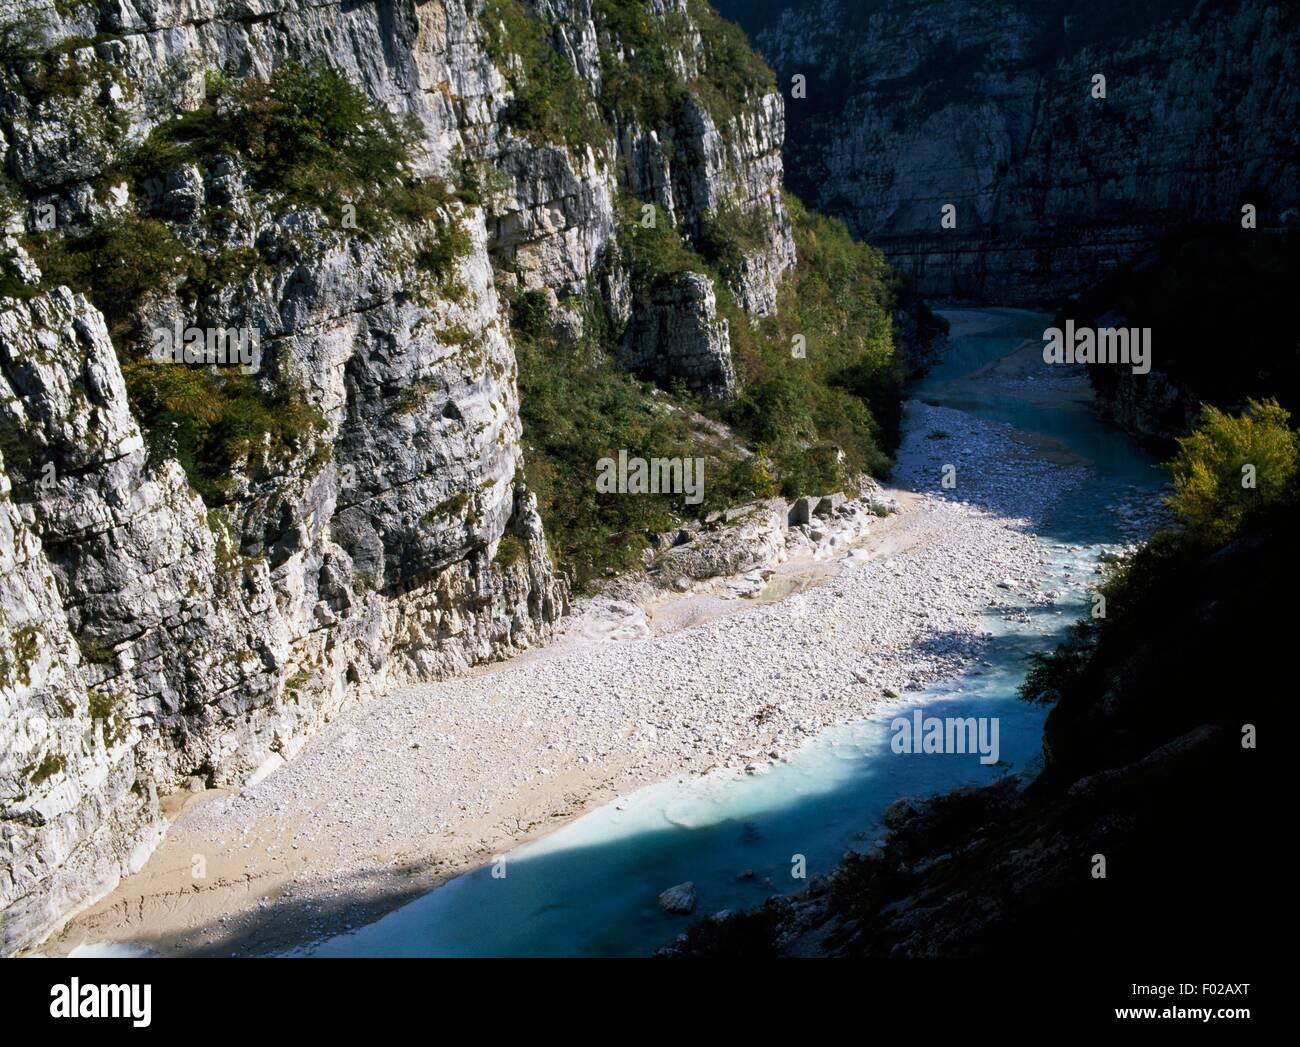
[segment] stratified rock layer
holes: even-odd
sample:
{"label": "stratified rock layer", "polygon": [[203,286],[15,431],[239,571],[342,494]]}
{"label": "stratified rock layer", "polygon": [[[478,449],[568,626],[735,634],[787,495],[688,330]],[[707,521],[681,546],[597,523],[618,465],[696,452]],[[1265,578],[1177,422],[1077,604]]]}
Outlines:
{"label": "stratified rock layer", "polygon": [[[147,0],[100,6],[6,3],[3,23],[44,27],[47,66],[15,57],[0,76],[0,153],[12,178],[0,195],[20,201],[4,231],[36,233],[42,213],[56,214],[59,230],[92,230],[129,213],[148,213],[197,255],[253,249],[270,262],[206,297],[208,319],[261,332],[261,387],[300,389],[312,419],[282,447],[240,451],[215,498],[202,498],[179,461],[134,418],[123,369],[104,317],[86,298],[42,283],[39,269],[13,236],[4,238],[3,279],[21,293],[0,300],[0,953],[27,948],[142,862],[160,832],[159,796],[178,788],[240,784],[274,768],[346,702],[409,679],[441,677],[544,640],[567,607],[523,473],[514,356],[502,293],[542,291],[560,319],[582,322],[572,303],[597,288],[606,314],[659,362],[663,382],[687,378],[723,395],[734,385],[726,323],[715,318],[712,280],[698,276],[675,304],[635,298],[617,246],[618,194],[658,203],[674,226],[693,236],[725,206],[759,221],[765,234],[725,276],[742,308],[757,315],[774,310],[779,280],[796,259],[782,191],[783,102],[775,92],[731,99],[725,118],[690,100],[657,127],[624,113],[605,121],[605,140],[578,145],[520,134],[510,127],[510,60],[494,60],[482,3],[446,0],[378,5]],[[139,199],[118,168],[155,128],[202,103],[210,73],[267,78],[286,63],[324,59],[418,132],[413,174],[446,181],[489,172],[478,205],[449,197],[423,230],[401,225],[350,237],[309,207],[275,211],[251,187],[240,156],[201,156],[152,181]],[[554,45],[599,97],[602,48],[618,49],[585,0],[544,0],[530,6],[545,17]],[[653,0],[650,17],[682,29],[670,59],[685,82],[700,73],[699,41],[687,0]],[[440,283],[413,269],[417,234],[457,228],[468,246]],[[178,297],[164,288],[136,309],[144,329],[188,319]],[[42,69],[66,72],[57,97],[28,89]]]}
{"label": "stratified rock layer", "polygon": [[[1258,0],[1226,4],[1173,0],[1141,5],[1013,0],[974,4],[953,0],[894,0],[866,5],[850,0],[796,0],[762,5],[734,0],[719,5],[747,28],[789,92],[795,75],[806,77],[806,96],[788,101],[787,181],[810,206],[837,215],[915,278],[924,295],[1032,305],[1081,290],[1140,253],[1171,227],[1190,222],[1238,224],[1243,204],[1254,204],[1261,231],[1293,223],[1300,200],[1300,62],[1295,45],[1300,8]],[[941,225],[945,205],[955,207],[953,228]],[[1096,76],[1105,77],[1105,98],[1094,97]]]}

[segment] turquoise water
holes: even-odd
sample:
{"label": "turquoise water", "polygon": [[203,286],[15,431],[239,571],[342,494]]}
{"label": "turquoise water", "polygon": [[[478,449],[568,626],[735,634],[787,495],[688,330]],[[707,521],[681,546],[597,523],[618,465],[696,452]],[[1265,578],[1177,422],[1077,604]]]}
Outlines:
{"label": "turquoise water", "polygon": [[[989,309],[940,312],[954,324],[950,349],[924,379],[911,385],[907,394],[924,402],[961,410],[981,418],[1008,424],[1056,445],[1086,461],[1094,473],[1095,493],[1073,508],[1092,510],[1105,507],[1115,494],[1132,486],[1150,492],[1162,486],[1166,477],[1136,444],[1108,425],[1098,423],[1085,385],[1075,399],[1046,401],[1033,397],[1033,382],[1010,388],[993,374],[986,382],[970,378],[1025,343],[1032,343],[1037,360],[1037,380],[1041,385],[1051,369],[1041,362],[1042,332],[1053,323],[1051,315],[1018,310]],[[1067,526],[1064,533],[1080,535],[1065,540],[1103,542],[1114,540],[1113,520],[1096,519],[1076,528]],[[981,329],[965,335],[963,322]]]}
{"label": "turquoise water", "polygon": [[[1028,623],[1008,623],[990,614],[986,627],[993,635],[984,663],[960,677],[903,699],[866,720],[825,731],[765,775],[673,780],[640,790],[506,856],[504,877],[493,877],[491,866],[463,875],[366,927],[325,942],[311,952],[325,956],[642,956],[671,941],[689,922],[660,912],[656,899],[663,889],[689,879],[697,886],[697,916],[758,904],[773,893],[796,891],[806,882],[792,877],[794,855],[803,855],[808,876],[830,871],[848,848],[868,846],[878,834],[880,812],[894,799],[987,782],[1009,772],[1031,769],[1038,758],[1044,712],[1015,698],[1026,654],[1050,645],[1086,609],[1083,585],[1091,576],[1097,544],[1117,542],[1122,529],[1110,506],[1127,495],[1149,497],[1164,478],[1121,435],[1097,423],[1087,408],[1052,407],[963,380],[972,372],[1004,356],[1027,338],[1040,339],[1046,317],[1010,311],[989,311],[997,326],[968,336],[956,326],[949,358],[912,392],[919,398],[1009,423],[1067,448],[1094,465],[1093,480],[1047,523],[1045,538],[1051,561],[1048,584],[1067,593],[1054,607],[1028,609]],[[890,721],[918,707],[930,715],[999,717],[1001,764],[985,767],[976,755],[898,755],[890,749]]]}

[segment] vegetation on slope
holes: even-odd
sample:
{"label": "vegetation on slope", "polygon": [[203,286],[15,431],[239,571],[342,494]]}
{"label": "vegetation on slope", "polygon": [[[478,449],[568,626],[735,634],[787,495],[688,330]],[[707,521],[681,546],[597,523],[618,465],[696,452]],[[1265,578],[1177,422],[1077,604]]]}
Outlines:
{"label": "vegetation on slope", "polygon": [[239,470],[255,459],[266,467],[283,466],[311,445],[312,437],[324,428],[324,417],[294,389],[281,382],[261,384],[243,373],[216,377],[211,371],[177,365],[162,365],[149,361],[131,361],[122,366],[134,413],[147,434],[151,454],[158,458],[175,457],[185,470],[191,484],[209,506],[222,502],[234,487]]}
{"label": "vegetation on slope", "polygon": [[578,148],[588,147],[599,151],[609,140],[608,130],[600,117],[587,84],[577,75],[567,59],[549,45],[547,28],[538,15],[519,0],[487,0],[483,13],[487,52],[509,83],[513,97],[501,119],[536,146],[554,141]]}
{"label": "vegetation on slope", "polygon": [[[661,533],[700,510],[654,496],[599,496],[594,491],[593,462],[622,448],[642,457],[704,456],[709,459],[706,508],[778,493],[790,495],[847,488],[857,474],[887,471],[898,437],[903,363],[893,341],[892,313],[899,286],[878,251],[854,242],[842,224],[810,213],[789,197],[800,265],[783,280],[776,316],[754,320],[740,308],[726,282],[750,256],[771,244],[767,222],[726,202],[690,236],[656,207],[652,224],[643,221],[645,203],[623,196],[619,211],[620,262],[640,299],[689,271],[712,278],[721,316],[726,319],[741,392],[733,403],[702,405],[680,387],[660,393],[622,373],[620,337],[599,309],[587,309],[584,340],[574,345],[527,318],[546,314],[544,305],[526,295],[515,303],[519,380],[530,476],[560,560],[582,580],[635,564],[650,533]],[[530,140],[564,139],[572,146],[613,138],[613,126],[671,127],[688,95],[699,99],[722,127],[745,104],[774,89],[773,76],[739,31],[704,3],[691,0],[686,18],[670,11],[664,20],[630,0],[594,0],[601,55],[600,128],[593,128],[579,82],[556,70],[549,26],[517,0],[493,0],[488,4],[490,48],[516,93],[507,119]],[[729,425],[756,452],[753,464],[717,453],[715,442],[684,422],[687,412],[703,412]],[[692,23],[700,30],[699,75],[686,80],[676,57]],[[540,84],[559,85],[543,98]]]}
{"label": "vegetation on slope", "polygon": [[[727,417],[748,437],[771,451],[787,495],[833,489],[861,471],[881,475],[889,469],[899,439],[903,362],[901,349],[895,344],[892,316],[899,284],[878,250],[854,240],[841,221],[807,211],[794,197],[787,196],[800,265],[781,283],[776,315],[752,320],[724,296],[724,311],[731,322],[733,353],[745,389]],[[844,452],[838,468],[827,473],[828,449]],[[805,356],[801,360],[791,354],[797,337],[805,340]]]}
{"label": "vegetation on slope", "polygon": [[673,60],[672,51],[691,39],[688,21],[670,12],[665,22],[655,17],[641,0],[594,0],[593,11],[601,40],[602,102],[609,117],[634,119],[646,126],[659,126],[671,121],[685,99],[692,94],[703,103],[717,123],[724,124],[737,113],[739,105],[776,89],[774,74],[750,46],[741,27],[722,18],[705,0],[688,0],[687,16],[699,33],[699,75],[687,81]]}
{"label": "vegetation on slope", "polygon": [[[683,519],[750,498],[841,490],[862,472],[883,474],[897,445],[903,367],[892,333],[893,278],[878,251],[853,241],[842,223],[809,213],[789,197],[801,263],[782,283],[777,316],[754,320],[743,312],[710,262],[692,250],[661,212],[653,227],[642,226],[639,209],[625,209],[619,236],[634,286],[644,290],[684,272],[703,272],[714,277],[720,312],[728,320],[733,356],[743,389],[734,403],[703,405],[679,387],[664,394],[626,374],[619,363],[620,345],[594,295],[585,311],[585,337],[579,342],[546,329],[546,306],[539,296],[522,295],[515,307],[516,349],[529,478],[562,563],[582,581],[636,564],[649,534],[669,531]],[[597,495],[594,489],[594,462],[621,449],[640,457],[704,456],[707,460],[705,504],[696,508],[657,496]],[[701,412],[727,424],[756,452],[753,461],[719,449],[717,440],[684,421],[687,412]],[[804,359],[791,354],[796,334],[807,341]]]}
{"label": "vegetation on slope", "polygon": [[[148,360],[145,332],[139,329],[140,307],[150,297],[172,293],[189,309],[189,326],[223,326],[205,315],[209,298],[223,289],[235,287],[272,264],[257,247],[230,245],[237,217],[212,208],[203,213],[204,228],[183,229],[130,206],[121,214],[86,231],[58,230],[27,236],[26,245],[42,270],[41,289],[62,284],[84,294],[103,312],[122,361],[132,406],[156,455],[178,457],[196,490],[210,503],[221,501],[241,466],[284,464],[308,448],[325,423],[320,413],[281,380]],[[238,82],[210,73],[205,104],[158,127],[128,159],[99,179],[105,185],[126,181],[139,202],[170,173],[190,164],[203,168],[219,156],[235,156],[247,167],[252,199],[277,213],[306,208],[320,210],[331,223],[370,238],[402,222],[421,231],[415,262],[440,279],[469,248],[468,233],[438,211],[449,199],[442,181],[420,182],[409,175],[418,137],[416,125],[399,121],[371,101],[359,87],[321,61],[307,65],[289,62],[264,81],[251,77]]]}
{"label": "vegetation on slope", "polygon": [[[711,511],[754,497],[774,494],[772,481],[763,464],[710,433],[684,405],[686,397],[670,398],[622,369],[603,323],[603,309],[596,294],[589,294],[585,337],[578,339],[549,325],[546,303],[539,292],[526,292],[515,301],[513,312],[521,412],[529,487],[537,495],[552,552],[580,589],[602,575],[637,567],[652,535],[670,532],[686,520],[701,519]],[[596,463],[603,458],[617,459],[620,449],[631,458],[702,458],[704,462],[704,502],[691,506],[684,495],[598,493],[596,489]]]}

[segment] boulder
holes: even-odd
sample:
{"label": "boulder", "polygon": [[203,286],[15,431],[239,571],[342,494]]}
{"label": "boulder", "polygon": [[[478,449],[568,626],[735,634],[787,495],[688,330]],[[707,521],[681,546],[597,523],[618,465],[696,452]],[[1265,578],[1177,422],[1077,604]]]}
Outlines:
{"label": "boulder", "polygon": [[845,497],[843,493],[837,492],[819,497],[814,512],[816,516],[823,517],[828,517],[845,504]]}
{"label": "boulder", "polygon": [[659,904],[664,913],[685,915],[691,913],[696,907],[696,894],[694,884],[689,881],[669,888],[659,895]]}
{"label": "boulder", "polygon": [[789,526],[807,525],[812,521],[819,499],[815,496],[801,496],[790,504],[788,515]]}

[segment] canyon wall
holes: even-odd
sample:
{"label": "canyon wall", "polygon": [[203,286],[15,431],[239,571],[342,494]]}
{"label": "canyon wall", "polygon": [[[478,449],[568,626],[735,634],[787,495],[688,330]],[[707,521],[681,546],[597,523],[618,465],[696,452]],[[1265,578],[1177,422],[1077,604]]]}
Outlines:
{"label": "canyon wall", "polygon": [[[719,7],[742,23],[773,68],[788,99],[787,180],[808,205],[844,219],[856,234],[876,245],[930,297],[1040,306],[1082,290],[1112,270],[1141,256],[1162,234],[1189,223],[1238,225],[1243,205],[1254,204],[1262,233],[1294,225],[1300,200],[1300,60],[1294,48],[1300,8],[1261,0],[1164,0],[1149,4],[1008,0],[977,5],[945,0],[722,0]],[[953,228],[941,225],[946,204],[955,207]],[[806,77],[804,97],[796,97],[794,76]]]}
{"label": "canyon wall", "polygon": [[[546,640],[568,605],[525,476],[508,302],[524,291],[540,292],[559,319],[580,328],[589,299],[671,380],[675,361],[710,360],[706,394],[727,396],[731,373],[726,322],[715,319],[710,276],[684,278],[689,294],[642,293],[630,278],[619,240],[620,207],[651,205],[689,237],[727,211],[759,231],[724,276],[742,308],[757,317],[775,309],[777,285],[796,260],[782,189],[783,101],[755,80],[725,80],[708,69],[713,12],[695,0],[627,4],[601,0],[390,0],[355,4],[276,0],[0,2],[0,150],[5,166],[0,337],[0,953],[26,949],[141,864],[161,831],[160,797],[180,789],[240,785],[274,769],[345,704],[403,681],[434,679]],[[185,146],[193,128],[219,126],[233,83],[273,80],[279,70],[326,60],[413,136],[404,193],[437,191],[437,205],[413,217],[393,204],[382,221],[266,186],[239,148]],[[146,333],[194,325],[257,331],[261,358],[254,374],[177,387],[176,370],[148,370]],[[129,301],[95,268],[83,294],[41,270],[46,257],[73,266],[134,230],[142,263],[160,271]],[[670,107],[624,105],[604,81],[650,40],[661,46],[677,95]],[[181,450],[189,426],[201,425],[226,457],[202,462]],[[574,119],[555,123],[556,94],[525,97],[541,81],[574,97]],[[276,143],[257,142],[264,164]]]}

